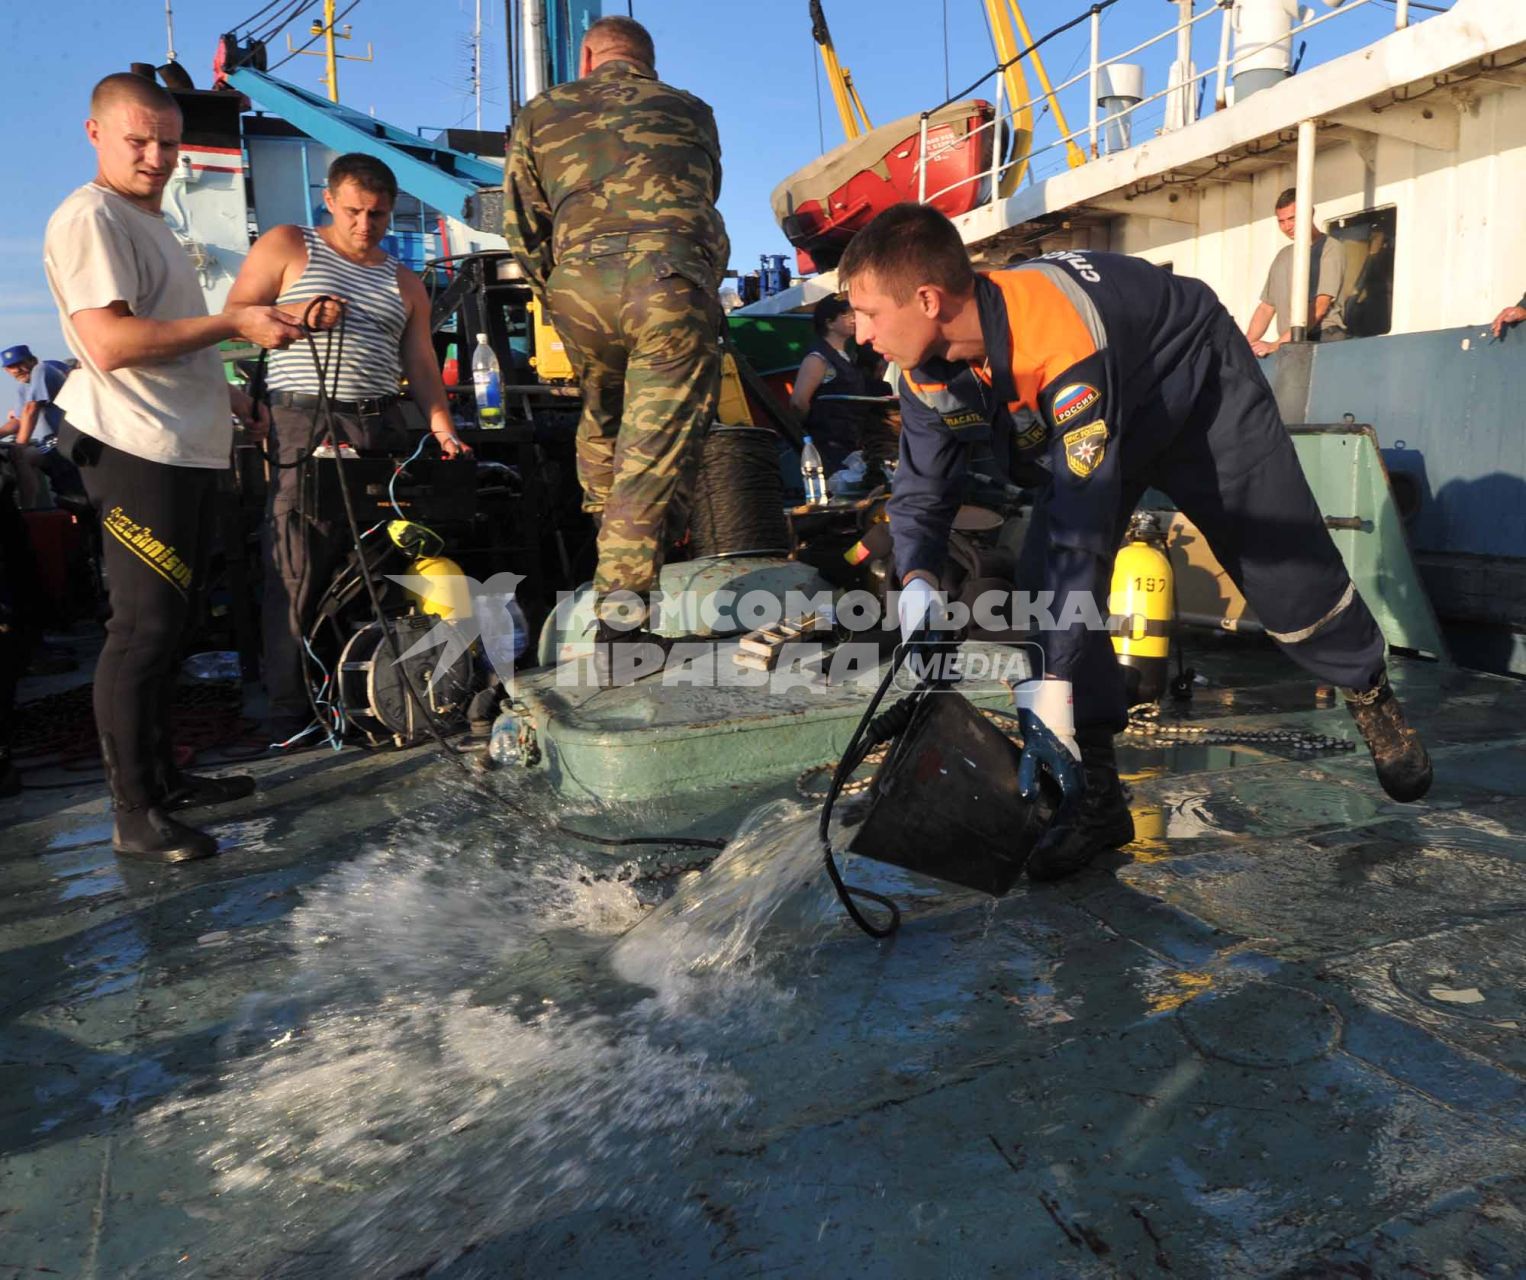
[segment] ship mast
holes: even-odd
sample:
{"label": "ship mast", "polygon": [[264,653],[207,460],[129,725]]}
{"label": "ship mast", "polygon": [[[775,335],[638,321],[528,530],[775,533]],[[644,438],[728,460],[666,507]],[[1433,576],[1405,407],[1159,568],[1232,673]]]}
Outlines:
{"label": "ship mast", "polygon": [[323,38],[324,47],[322,51],[293,47],[289,32],[287,36],[288,51],[294,56],[301,54],[324,57],[326,61],[326,73],[320,81],[327,90],[330,101],[339,102],[338,79],[338,62],[346,60],[355,61],[374,61],[372,44],[368,42],[366,55],[340,54],[336,51],[336,39],[353,39],[349,24],[345,25],[342,31],[336,30],[336,0],[324,0],[324,16],[321,22],[315,20],[308,31],[311,36]]}

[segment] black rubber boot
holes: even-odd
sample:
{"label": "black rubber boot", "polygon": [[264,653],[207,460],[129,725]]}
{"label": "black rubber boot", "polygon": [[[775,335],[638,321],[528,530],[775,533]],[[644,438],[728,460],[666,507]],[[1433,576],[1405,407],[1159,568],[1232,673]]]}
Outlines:
{"label": "black rubber boot", "polygon": [[159,807],[150,807],[142,809],[117,809],[114,816],[113,850],[119,856],[135,860],[164,864],[173,864],[210,858],[218,852],[217,840],[205,833],[167,816]]}
{"label": "black rubber boot", "polygon": [[165,727],[154,734],[153,768],[154,780],[153,796],[157,807],[166,813],[192,808],[228,803],[249,796],[256,788],[255,779],[249,775],[235,775],[224,777],[211,777],[184,772],[175,765],[173,743]]}
{"label": "black rubber boot", "polygon": [[1408,725],[1401,706],[1384,672],[1375,688],[1366,691],[1342,690],[1348,709],[1370,749],[1378,779],[1385,792],[1397,802],[1415,802],[1427,794],[1433,779],[1432,763],[1417,731]]}
{"label": "black rubber boot", "polygon": [[1074,823],[1050,828],[1029,858],[1026,869],[1031,880],[1052,881],[1081,871],[1100,853],[1126,845],[1134,839],[1133,821],[1118,772],[1112,733],[1084,729],[1076,734],[1087,786]]}
{"label": "black rubber boot", "polygon": [[113,849],[119,856],[152,863],[171,864],[208,858],[219,852],[216,840],[205,833],[169,817],[143,793],[136,781],[129,787],[125,784],[111,735],[104,732],[101,736],[102,758],[114,805]]}

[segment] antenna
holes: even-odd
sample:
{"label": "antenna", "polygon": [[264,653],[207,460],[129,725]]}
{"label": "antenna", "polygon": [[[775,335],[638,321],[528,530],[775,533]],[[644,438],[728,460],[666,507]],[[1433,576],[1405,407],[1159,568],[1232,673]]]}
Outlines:
{"label": "antenna", "polygon": [[167,34],[167,52],[166,61],[172,63],[176,61],[176,55],[174,44],[172,0],[165,0],[165,15]]}
{"label": "antenna", "polygon": [[481,0],[476,0],[473,38],[472,61],[472,81],[475,100],[475,129],[480,132],[482,127],[482,90],[483,86],[482,67],[482,7]]}
{"label": "antenna", "polygon": [[[336,49],[336,39],[352,39],[351,28],[347,23],[341,32],[336,29],[335,0],[324,0],[324,17],[321,23],[315,19],[310,28],[310,35],[324,38],[324,47],[322,51],[293,47],[290,34],[286,35],[289,54],[295,56],[300,54],[325,57],[327,63],[326,72],[320,81],[328,91],[330,102],[339,102],[337,63],[342,60],[374,62],[372,44],[368,42],[366,55],[337,54]],[[355,7],[353,2],[346,10]]]}

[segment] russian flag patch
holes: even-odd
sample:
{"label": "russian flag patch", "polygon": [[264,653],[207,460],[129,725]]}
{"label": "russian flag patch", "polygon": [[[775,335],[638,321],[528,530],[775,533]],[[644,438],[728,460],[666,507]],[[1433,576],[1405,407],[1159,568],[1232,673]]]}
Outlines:
{"label": "russian flag patch", "polygon": [[1052,413],[1054,422],[1058,426],[1072,419],[1098,402],[1100,394],[1096,388],[1086,383],[1069,384],[1060,390],[1055,396],[1052,402]]}

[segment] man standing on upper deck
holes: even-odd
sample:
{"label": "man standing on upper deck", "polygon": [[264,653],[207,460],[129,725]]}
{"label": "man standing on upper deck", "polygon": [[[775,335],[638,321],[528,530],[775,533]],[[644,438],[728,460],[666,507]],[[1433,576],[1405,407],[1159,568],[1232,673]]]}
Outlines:
{"label": "man standing on upper deck", "polygon": [[1028,793],[1041,766],[1059,781],[1066,799],[1027,867],[1033,878],[1054,878],[1082,868],[1096,853],[1131,841],[1133,825],[1117,772],[1113,738],[1128,722],[1123,681],[1106,630],[1085,625],[1106,611],[1111,568],[1126,522],[1147,487],[1161,488],[1193,520],[1270,635],[1297,663],[1343,690],[1385,790],[1398,801],[1418,800],[1431,786],[1431,761],[1392,693],[1385,670],[1383,637],[1331,541],[1268,386],[1245,341],[1208,286],[1128,256],[1066,251],[977,276],[955,226],[930,207],[902,203],[883,212],[851,241],[837,269],[857,313],[857,335],[899,366],[903,431],[889,515],[901,588],[902,636],[910,643],[942,602],[938,578],[971,456],[982,450],[1011,482],[1023,475],[1041,494],[1022,561],[1036,561],[1048,596],[1060,621],[1040,634],[1047,670],[1016,691],[1024,738],[1022,783]]}
{"label": "man standing on upper deck", "polygon": [[446,459],[466,451],[455,430],[430,335],[430,302],[420,279],[381,247],[399,190],[391,167],[368,154],[352,153],[337,157],[329,167],[323,199],[332,221],[320,229],[288,224],[272,228],[254,243],[230,292],[227,307],[273,303],[298,316],[312,310],[311,327],[327,328],[339,313],[312,301],[327,294],[344,302],[344,336],[330,380],[327,418],[319,422],[319,372],[306,342],[270,356],[267,380],[272,409],[270,451],[280,464],[272,476],[262,548],[265,571],[262,674],[270,703],[269,735],[283,744],[313,720],[301,653],[318,605],[351,544],[348,528],[304,507],[306,459],[323,440],[327,428],[361,453],[411,450],[400,407],[402,378]]}
{"label": "man standing on upper deck", "polygon": [[716,206],[721,180],[720,149],[712,112],[700,99],[657,80],[653,44],[647,30],[627,17],[604,17],[590,26],[580,50],[580,80],[553,87],[527,104],[515,121],[507,166],[504,236],[548,310],[576,370],[583,401],[576,448],[585,509],[600,521],[595,589],[601,648],[628,627],[643,634],[661,568],[670,507],[686,486],[697,458],[699,437],[713,417],[720,371],[718,286],[729,258],[729,241]]}
{"label": "man standing on upper deck", "polygon": [[[1311,210],[1308,216],[1311,230],[1310,272],[1306,340],[1332,342],[1347,338],[1340,312],[1335,306],[1345,281],[1345,258],[1342,244],[1319,230]],[[1260,301],[1244,334],[1258,357],[1268,356],[1289,340],[1292,312],[1293,243],[1282,247],[1271,264]],[[1279,195],[1275,208],[1278,227],[1292,241],[1295,236],[1299,213],[1296,191],[1290,187]],[[1273,342],[1263,338],[1274,316],[1281,336]]]}

